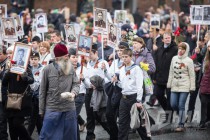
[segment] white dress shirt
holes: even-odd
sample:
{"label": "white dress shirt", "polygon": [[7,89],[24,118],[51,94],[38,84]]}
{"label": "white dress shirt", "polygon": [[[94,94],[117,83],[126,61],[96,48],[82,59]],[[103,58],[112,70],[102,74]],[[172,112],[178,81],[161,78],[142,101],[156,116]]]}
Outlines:
{"label": "white dress shirt", "polygon": [[[143,91],[143,73],[140,67],[136,65],[137,66],[135,66],[130,70],[130,74],[128,75],[126,75],[125,66],[124,66],[120,69],[119,76],[119,80],[120,80],[118,85],[122,88],[122,94],[125,95],[131,95],[137,93],[137,101],[140,102],[142,101]],[[134,63],[133,61],[131,65],[135,64]]]}
{"label": "white dress shirt", "polygon": [[[88,82],[86,80],[88,80],[87,77],[88,79],[87,72],[87,68],[84,66],[83,65],[83,69],[82,73],[85,80],[83,80],[85,81],[81,81],[80,86],[79,94],[82,93],[86,94],[86,88],[90,88],[89,87],[88,85],[90,84],[85,84]],[[80,79],[80,75],[81,69],[82,68],[80,65],[76,70],[76,74],[78,78],[79,79]]]}
{"label": "white dress shirt", "polygon": [[109,81],[107,77],[106,78],[105,73],[103,69],[102,68],[102,63],[105,63],[107,69],[109,69],[109,65],[107,61],[103,60],[97,60],[99,61],[98,66],[98,68],[94,68],[95,65],[91,66],[90,62],[87,63],[87,71],[89,80],[92,76],[93,76],[97,75],[104,79],[106,84],[107,83],[109,82]]}

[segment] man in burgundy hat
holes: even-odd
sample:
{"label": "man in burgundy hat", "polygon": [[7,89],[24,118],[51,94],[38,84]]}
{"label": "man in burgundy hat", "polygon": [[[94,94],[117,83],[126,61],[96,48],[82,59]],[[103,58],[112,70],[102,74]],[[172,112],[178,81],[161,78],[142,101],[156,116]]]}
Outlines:
{"label": "man in burgundy hat", "polygon": [[75,104],[74,97],[78,94],[79,90],[79,82],[72,65],[69,59],[68,54],[67,47],[62,44],[57,44],[54,48],[55,60],[54,62],[46,66],[43,70],[42,80],[40,85],[39,110],[39,114],[44,117],[43,122],[43,126],[40,135],[40,140],[47,140],[45,139],[56,140],[60,139],[63,140],[77,140],[77,121]]}

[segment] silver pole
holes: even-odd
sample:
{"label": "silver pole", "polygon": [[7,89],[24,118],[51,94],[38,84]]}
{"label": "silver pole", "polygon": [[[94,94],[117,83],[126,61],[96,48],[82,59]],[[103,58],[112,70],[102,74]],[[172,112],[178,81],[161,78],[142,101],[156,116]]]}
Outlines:
{"label": "silver pole", "polygon": [[121,10],[124,10],[124,0],[121,0]]}

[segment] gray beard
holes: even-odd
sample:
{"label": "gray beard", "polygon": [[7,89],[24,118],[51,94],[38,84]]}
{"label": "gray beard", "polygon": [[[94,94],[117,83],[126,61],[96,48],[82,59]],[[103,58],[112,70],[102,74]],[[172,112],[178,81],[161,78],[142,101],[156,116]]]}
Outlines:
{"label": "gray beard", "polygon": [[68,59],[69,60],[60,59],[62,60],[57,60],[57,65],[58,63],[59,68],[64,74],[65,75],[69,75],[71,70],[72,65],[70,60]]}

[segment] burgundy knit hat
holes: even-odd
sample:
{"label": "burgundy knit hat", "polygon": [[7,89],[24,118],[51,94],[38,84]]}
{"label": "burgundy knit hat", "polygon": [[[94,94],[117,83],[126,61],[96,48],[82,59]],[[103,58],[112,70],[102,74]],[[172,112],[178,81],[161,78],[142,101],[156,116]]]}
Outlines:
{"label": "burgundy knit hat", "polygon": [[68,54],[68,52],[67,47],[63,44],[56,44],[55,48],[54,46],[54,51],[55,57],[60,57]]}

